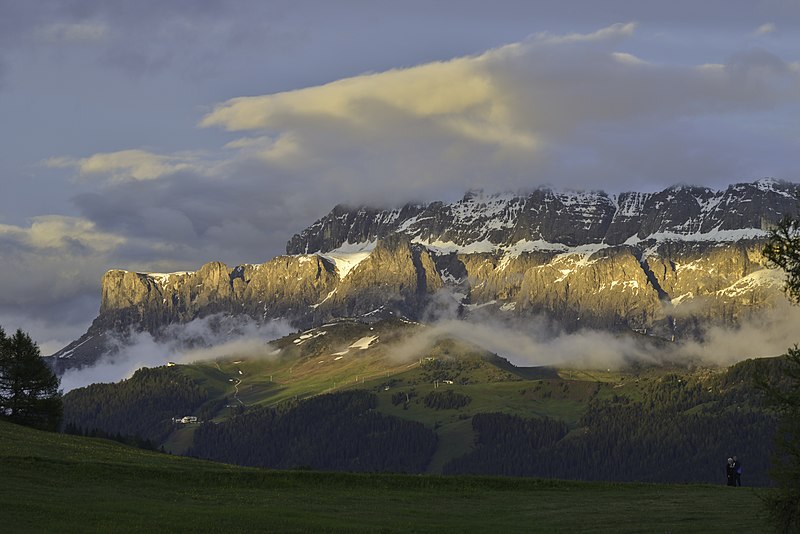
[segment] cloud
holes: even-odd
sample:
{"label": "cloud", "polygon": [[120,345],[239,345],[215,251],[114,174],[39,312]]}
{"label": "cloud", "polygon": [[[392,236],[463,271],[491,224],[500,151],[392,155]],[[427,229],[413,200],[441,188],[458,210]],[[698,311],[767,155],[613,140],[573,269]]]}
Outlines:
{"label": "cloud", "polygon": [[709,361],[725,366],[750,358],[777,356],[786,352],[787,348],[800,342],[797,326],[800,322],[800,307],[790,305],[788,301],[782,301],[775,308],[748,319],[739,327],[735,328],[712,327],[707,330],[702,341],[687,342],[679,346],[681,353],[688,357],[703,361]]}
{"label": "cloud", "polygon": [[91,43],[105,40],[108,36],[109,30],[108,26],[103,22],[97,21],[82,21],[73,23],[54,23],[44,26],[38,28],[36,33],[39,38],[49,42],[58,43]]}
{"label": "cloud", "polygon": [[7,330],[21,328],[31,333],[42,345],[42,353],[48,354],[62,347],[85,331],[88,319],[97,312],[100,281],[116,249],[127,242],[124,237],[100,230],[92,222],[82,218],[50,215],[33,218],[28,226],[0,224],[0,296],[0,324]]}
{"label": "cloud", "polygon": [[578,43],[583,43],[602,42],[610,40],[616,41],[633,35],[637,25],[634,21],[626,23],[617,23],[588,34],[574,33],[563,35],[554,35],[548,32],[537,33],[533,38],[534,42],[550,45],[560,45]]}
{"label": "cloud", "polygon": [[768,35],[774,33],[777,29],[774,23],[768,22],[770,23],[764,23],[754,30],[753,34],[759,36]]}
{"label": "cloud", "polygon": [[212,315],[183,324],[170,326],[164,336],[158,339],[146,332],[131,332],[127,336],[111,339],[115,349],[100,358],[97,364],[87,368],[69,370],[61,377],[61,388],[65,392],[97,382],[116,382],[130,377],[138,368],[162,366],[168,362],[187,363],[224,358],[269,358],[274,356],[274,349],[269,346],[268,342],[291,333],[294,329],[284,321],[278,320],[259,325],[247,317],[227,318],[221,315]]}
{"label": "cloud", "polygon": [[[323,85],[269,95],[235,98],[219,105],[199,122],[202,127],[220,126],[229,131],[263,130],[280,131],[288,129],[299,131],[315,126],[317,121],[333,122],[349,130],[364,129],[374,133],[384,120],[420,120],[419,128],[438,127],[443,134],[457,138],[461,136],[491,144],[501,144],[520,136],[527,138],[546,128],[536,124],[538,109],[552,101],[559,105],[556,91],[540,95],[522,94],[526,90],[536,93],[536,85],[521,87],[519,76],[534,77],[553,67],[547,56],[555,51],[573,51],[575,45],[589,53],[590,58],[597,59],[591,49],[595,45],[606,46],[632,34],[635,24],[614,24],[590,34],[572,34],[565,36],[541,34],[525,42],[508,45],[477,55],[344,79]],[[509,136],[479,136],[474,133],[487,126],[494,132],[507,132]],[[524,122],[514,121],[519,112],[532,107],[534,115]],[[600,54],[607,65],[615,55]],[[569,70],[569,66],[562,64],[556,67]],[[634,57],[629,54],[618,57]]]}
{"label": "cloud", "polygon": [[91,249],[100,252],[106,252],[124,242],[124,238],[97,230],[95,224],[90,221],[76,217],[53,215],[33,217],[28,228],[11,225],[0,224],[0,239],[9,238],[36,249],[81,250]]}
{"label": "cloud", "polygon": [[[756,94],[742,91],[736,83],[736,76],[751,73],[755,78],[763,64],[783,63],[776,56],[766,53],[733,56],[732,62],[717,69],[652,65],[632,54],[612,49],[619,39],[632,35],[634,24],[617,25],[587,35],[545,36],[491,50],[483,54],[349,78],[318,86],[261,96],[234,98],[217,106],[199,122],[202,127],[219,126],[229,131],[288,131],[301,132],[323,123],[335,123],[345,133],[355,134],[359,130],[375,131],[377,126],[391,126],[390,120],[420,120],[419,129],[439,126],[442,132],[458,137],[461,124],[487,125],[521,134],[550,138],[590,121],[616,122],[644,115],[661,118],[714,114],[729,110],[742,111],[770,107],[780,100],[798,98],[797,89],[787,91],[765,79]],[[792,76],[785,70],[773,74]],[[489,145],[498,140],[488,138]]]}
{"label": "cloud", "polygon": [[168,155],[160,155],[138,149],[131,149],[114,152],[95,154],[89,157],[77,159],[68,157],[57,157],[48,159],[43,162],[45,166],[53,168],[72,168],[76,169],[80,177],[88,179],[99,177],[103,177],[112,182],[154,180],[170,174],[186,171],[203,172],[199,153],[179,153]]}
{"label": "cloud", "polygon": [[497,320],[484,318],[480,322],[469,320],[446,319],[435,323],[391,350],[391,356],[401,361],[412,360],[427,352],[437,341],[450,338],[464,341],[499,355],[520,366],[561,366],[592,369],[612,367],[619,368],[634,361],[658,362],[658,356],[645,342],[603,331],[583,331],[579,333],[556,335],[541,321],[534,321],[525,327],[512,327]]}
{"label": "cloud", "polygon": [[568,333],[558,333],[542,318],[512,324],[492,317],[464,320],[445,317],[391,348],[390,356],[400,361],[413,360],[426,353],[440,340],[450,338],[462,340],[506,358],[517,366],[551,366],[588,369],[623,368],[635,362],[650,364],[676,363],[686,365],[729,366],[749,358],[770,357],[784,354],[789,346],[800,341],[796,326],[800,320],[800,308],[783,301],[777,307],[750,317],[737,327],[711,327],[704,332],[702,340],[671,343],[636,335],[621,335],[605,331],[585,330]]}
{"label": "cloud", "polygon": [[125,238],[106,232],[98,230],[92,222],[80,218],[60,216],[42,216],[33,218],[30,226],[0,225],[0,272],[6,273],[0,280],[0,307],[11,307],[25,303],[43,306],[55,300],[74,297],[80,295],[89,288],[96,290],[109,254],[125,242]]}
{"label": "cloud", "polygon": [[[688,66],[659,64],[617,49],[634,36],[635,23],[613,25],[588,34],[542,35],[472,56],[352,77],[317,86],[266,95],[235,98],[219,104],[199,122],[201,127],[220,127],[231,132],[255,132],[253,139],[239,139],[228,145],[252,156],[261,142],[261,161],[314,178],[297,180],[332,186],[355,202],[403,195],[403,188],[429,197],[439,191],[476,186],[514,189],[556,180],[567,187],[634,188],[644,172],[649,181],[664,187],[678,181],[729,182],[747,171],[759,176],[757,166],[742,159],[755,156],[753,146],[741,145],[735,134],[756,135],[738,116],[763,114],[800,102],[800,75],[776,55],[759,49],[736,54],[723,64]],[[691,156],[709,141],[704,124],[732,117],[723,135],[715,134],[710,141],[718,145],[708,157]]]}

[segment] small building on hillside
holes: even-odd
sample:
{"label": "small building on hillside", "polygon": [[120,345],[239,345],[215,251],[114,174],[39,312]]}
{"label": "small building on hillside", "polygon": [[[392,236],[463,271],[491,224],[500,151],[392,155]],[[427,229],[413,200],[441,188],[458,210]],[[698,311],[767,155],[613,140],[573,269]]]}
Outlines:
{"label": "small building on hillside", "polygon": [[174,423],[186,424],[191,423],[197,423],[198,421],[198,417],[196,416],[185,416],[178,418],[174,418],[172,419]]}

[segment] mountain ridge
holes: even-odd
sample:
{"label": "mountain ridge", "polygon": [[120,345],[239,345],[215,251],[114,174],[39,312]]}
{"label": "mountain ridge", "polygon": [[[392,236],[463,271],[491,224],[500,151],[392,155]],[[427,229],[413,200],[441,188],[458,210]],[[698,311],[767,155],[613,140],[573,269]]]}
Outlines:
{"label": "mountain ridge", "polygon": [[541,188],[524,197],[511,194],[486,195],[472,191],[453,204],[410,205],[392,210],[337,207],[288,241],[287,253],[261,264],[231,266],[211,261],[195,272],[145,273],[111,270],[103,277],[101,311],[86,334],[54,355],[57,370],[90,365],[110,348],[109,337],[134,329],[162,336],[165,327],[216,314],[250,317],[259,323],[281,318],[301,329],[344,317],[371,320],[393,314],[417,320],[435,319],[444,309],[459,316],[488,315],[501,320],[542,315],[567,329],[596,328],[616,331],[631,330],[672,340],[700,335],[707,324],[735,325],[745,316],[776,305],[783,298],[781,273],[768,270],[760,252],[769,227],[786,215],[796,214],[800,185],[764,178],[754,183],[735,184],[719,191],[693,186],[674,186],[657,193],[565,193]]}
{"label": "mountain ridge", "polygon": [[656,193],[625,192],[618,195],[609,195],[602,191],[560,191],[542,187],[527,194],[505,193],[486,195],[479,191],[470,191],[459,201],[451,203],[408,204],[400,208],[381,210],[363,206],[351,208],[339,204],[330,213],[290,239],[286,247],[287,254],[327,253],[343,245],[374,241],[392,233],[403,233],[423,244],[450,243],[457,248],[486,241],[509,248],[520,241],[542,242],[570,247],[591,244],[619,245],[634,239],[641,241],[653,236],[683,236],[708,234],[714,240],[713,233],[750,229],[764,231],[787,214],[795,212],[799,185],[766,177],[755,182],[734,184],[723,190],[687,185],[675,185]]}

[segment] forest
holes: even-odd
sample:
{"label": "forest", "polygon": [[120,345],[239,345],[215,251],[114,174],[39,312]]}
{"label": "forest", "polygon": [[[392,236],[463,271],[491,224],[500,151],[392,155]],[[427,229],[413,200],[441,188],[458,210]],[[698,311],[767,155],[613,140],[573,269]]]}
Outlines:
{"label": "forest", "polygon": [[218,424],[203,424],[196,433],[191,455],[212,460],[243,465],[284,469],[298,468],[319,470],[420,473],[424,471],[436,449],[437,435],[420,423],[383,415],[374,410],[377,402],[375,395],[362,389],[340,393],[321,395],[305,401],[284,405],[278,408],[257,408]]}
{"label": "forest", "polygon": [[171,418],[193,414],[208,398],[208,392],[174,367],[155,368],[143,368],[135,372],[131,378],[115,384],[99,383],[71,391],[65,395],[63,421],[65,430],[76,434],[110,436],[123,436],[129,439],[139,439],[160,443],[175,429]]}
{"label": "forest", "polygon": [[449,474],[495,474],[589,480],[635,481],[678,483],[698,482],[721,483],[725,480],[725,461],[729,456],[738,455],[745,467],[744,482],[749,485],[770,485],[769,460],[772,450],[772,440],[777,422],[775,414],[762,408],[751,377],[761,372],[774,372],[777,366],[761,361],[745,361],[711,381],[688,380],[677,375],[669,375],[647,387],[640,399],[618,396],[590,403],[577,428],[568,433],[563,424],[547,419],[526,419],[500,414],[477,414],[471,419],[476,438],[476,450],[448,463],[443,470]]}

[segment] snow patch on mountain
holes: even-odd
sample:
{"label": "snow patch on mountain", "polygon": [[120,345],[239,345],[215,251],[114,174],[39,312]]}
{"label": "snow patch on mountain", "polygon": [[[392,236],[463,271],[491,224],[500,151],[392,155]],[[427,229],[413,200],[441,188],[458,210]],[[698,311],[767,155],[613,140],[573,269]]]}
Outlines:
{"label": "snow patch on mountain", "polygon": [[144,274],[158,283],[159,285],[164,286],[169,282],[171,277],[181,277],[193,274],[195,273],[191,271],[177,271],[179,272],[163,273],[139,273]]}
{"label": "snow patch on mountain", "polygon": [[349,348],[364,350],[370,347],[371,344],[378,340],[378,336],[366,336],[359,339],[352,344],[351,344]]}
{"label": "snow patch on mountain", "polygon": [[759,239],[764,238],[768,235],[768,231],[754,228],[749,228],[730,230],[721,230],[717,228],[708,232],[703,233],[699,232],[684,234],[669,232],[661,232],[652,234],[643,239],[637,241],[643,241],[653,239],[660,241],[700,241],[733,242],[745,239]]}
{"label": "snow patch on mountain", "polygon": [[789,198],[795,198],[790,193],[785,190],[785,182],[782,182],[773,178],[767,177],[768,178],[763,178],[755,182],[755,186],[760,190],[766,192],[771,192]]}
{"label": "snow patch on mountain", "polygon": [[307,341],[327,334],[327,331],[318,330],[316,331],[310,331],[302,334],[293,340],[294,345],[301,345]]}
{"label": "snow patch on mountain", "polygon": [[785,275],[780,269],[762,269],[743,277],[727,288],[717,291],[718,295],[733,297],[749,294],[754,290],[758,288],[769,287],[781,287],[784,283]]}
{"label": "snow patch on mountain", "polygon": [[347,242],[335,249],[320,255],[320,256],[333,262],[339,274],[340,279],[344,279],[351,271],[367,258],[374,249],[376,245],[377,241],[368,241],[370,242],[353,243]]}

